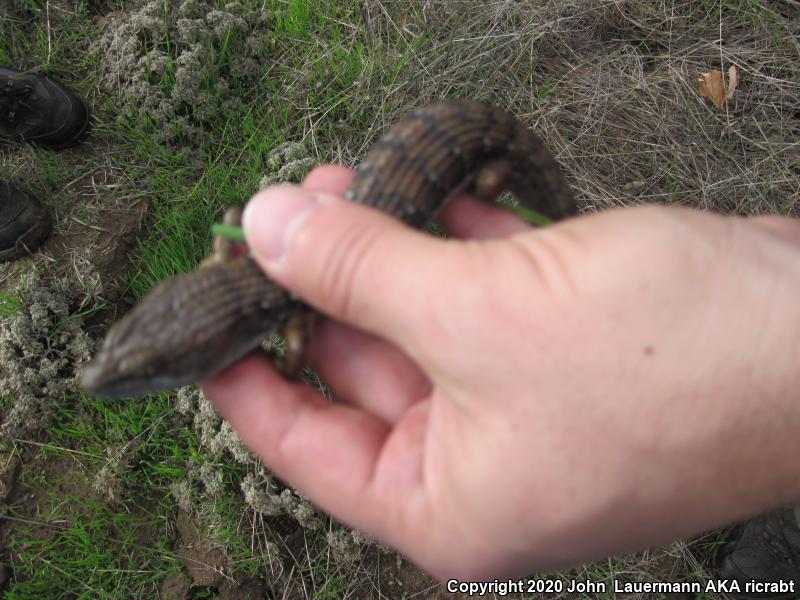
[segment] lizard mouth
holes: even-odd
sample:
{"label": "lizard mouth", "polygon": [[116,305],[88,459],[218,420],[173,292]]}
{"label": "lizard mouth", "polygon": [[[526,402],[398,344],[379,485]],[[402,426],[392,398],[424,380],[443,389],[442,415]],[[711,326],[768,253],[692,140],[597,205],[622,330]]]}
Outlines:
{"label": "lizard mouth", "polygon": [[80,386],[92,396],[100,398],[120,398],[140,396],[165,390],[174,387],[174,379],[163,378],[156,375],[144,383],[138,378],[128,378],[106,368],[105,363],[102,356],[98,356],[83,368],[80,375]]}
{"label": "lizard mouth", "polygon": [[173,388],[175,383],[174,379],[162,378],[155,375],[143,384],[139,379],[135,380],[117,376],[109,377],[108,372],[104,370],[102,365],[96,361],[92,361],[83,368],[80,377],[80,384],[82,388],[92,395],[98,398],[132,398],[138,396],[142,396]]}
{"label": "lizard mouth", "polygon": [[96,397],[107,397],[114,396],[121,392],[126,395],[125,390],[119,388],[125,388],[125,382],[115,378],[113,381],[109,381],[109,377],[104,377],[104,369],[101,361],[95,359],[86,365],[82,370],[80,376],[80,386],[87,392]]}

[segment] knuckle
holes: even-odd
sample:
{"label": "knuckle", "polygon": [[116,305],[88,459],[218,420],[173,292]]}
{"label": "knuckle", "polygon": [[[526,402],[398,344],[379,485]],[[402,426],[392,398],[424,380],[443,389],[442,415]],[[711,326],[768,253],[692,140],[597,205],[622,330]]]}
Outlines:
{"label": "knuckle", "polygon": [[523,238],[515,237],[510,238],[512,248],[516,250],[528,264],[530,271],[536,278],[541,288],[548,292],[561,296],[578,296],[578,286],[575,279],[574,267],[577,256],[581,251],[579,242],[566,232],[554,228],[540,231],[527,235]]}
{"label": "knuckle", "polygon": [[318,278],[320,295],[326,306],[336,315],[346,319],[352,316],[358,309],[359,286],[368,284],[364,280],[367,267],[377,254],[375,248],[379,239],[379,229],[358,219],[347,223],[329,245],[321,263],[321,271]]}

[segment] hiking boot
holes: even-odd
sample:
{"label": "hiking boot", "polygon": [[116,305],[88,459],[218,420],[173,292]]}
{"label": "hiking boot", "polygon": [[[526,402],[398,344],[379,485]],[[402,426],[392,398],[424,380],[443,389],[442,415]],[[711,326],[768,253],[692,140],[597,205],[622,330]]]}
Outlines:
{"label": "hiking boot", "polygon": [[7,68],[0,67],[0,141],[33,142],[57,149],[66,147],[76,144],[86,131],[89,123],[89,113],[84,103],[63,85],[44,75],[26,74]]}
{"label": "hiking boot", "polygon": [[743,599],[790,599],[800,597],[800,527],[795,509],[789,508],[769,513],[736,525],[728,532],[727,539],[716,550],[712,568],[716,578],[737,581],[739,593],[728,593],[732,598]]}
{"label": "hiking boot", "polygon": [[40,203],[9,183],[0,181],[0,261],[10,261],[30,254],[38,248],[51,229],[50,219],[45,209]]}

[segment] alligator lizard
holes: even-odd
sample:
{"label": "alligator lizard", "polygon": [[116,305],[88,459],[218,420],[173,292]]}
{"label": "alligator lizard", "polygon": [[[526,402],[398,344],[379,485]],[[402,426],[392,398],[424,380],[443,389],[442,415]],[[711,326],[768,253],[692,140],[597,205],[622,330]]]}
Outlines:
{"label": "alligator lizard", "polygon": [[[267,278],[250,256],[228,259],[167,280],[154,287],[133,310],[111,328],[97,354],[82,372],[81,386],[96,396],[125,397],[170,389],[211,378],[259,346],[264,339],[291,331],[297,319],[311,312],[300,300]],[[511,115],[499,109],[468,100],[450,100],[419,108],[390,128],[370,150],[360,165],[346,195],[352,200],[381,210],[417,228],[426,225],[450,196],[469,187],[477,196],[491,200],[506,187],[524,204],[556,220],[576,213],[574,198],[553,157],[541,140]]]}

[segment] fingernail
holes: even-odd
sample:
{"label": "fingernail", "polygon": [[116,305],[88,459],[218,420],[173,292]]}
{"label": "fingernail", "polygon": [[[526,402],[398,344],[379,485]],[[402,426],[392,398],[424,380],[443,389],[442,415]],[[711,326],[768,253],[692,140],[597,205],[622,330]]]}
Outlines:
{"label": "fingernail", "polygon": [[270,261],[279,261],[285,254],[292,237],[306,217],[320,206],[315,193],[296,186],[280,185],[261,191],[249,201],[244,210],[242,221],[248,243],[252,251],[261,258]]}

